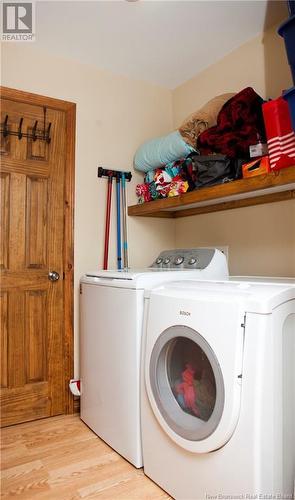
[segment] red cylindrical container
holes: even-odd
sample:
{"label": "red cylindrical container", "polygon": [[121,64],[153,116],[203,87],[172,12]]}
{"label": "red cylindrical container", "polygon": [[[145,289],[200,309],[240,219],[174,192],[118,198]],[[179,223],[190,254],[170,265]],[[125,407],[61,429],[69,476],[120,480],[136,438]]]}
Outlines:
{"label": "red cylindrical container", "polygon": [[263,113],[266,132],[270,164],[270,170],[276,170],[294,165],[295,167],[295,134],[292,127],[288,104],[281,96],[279,98],[263,104]]}

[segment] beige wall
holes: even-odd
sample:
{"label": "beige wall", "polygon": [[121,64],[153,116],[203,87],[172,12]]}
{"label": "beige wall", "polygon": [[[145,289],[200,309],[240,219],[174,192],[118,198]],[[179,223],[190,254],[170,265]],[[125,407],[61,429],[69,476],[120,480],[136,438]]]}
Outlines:
{"label": "beige wall", "polygon": [[[172,125],[171,91],[138,81],[100,71],[92,67],[61,59],[51,57],[44,52],[39,53],[33,45],[17,44],[11,43],[2,48],[2,84],[6,86],[76,102],[77,108],[76,181],[75,226],[75,344],[77,346],[78,326],[78,281],[80,276],[88,270],[102,268],[106,193],[106,182],[97,179],[97,165],[108,166],[112,168],[130,170],[135,149],[147,138],[170,132]],[[129,234],[130,264],[135,267],[148,265],[160,250],[174,246],[174,221],[147,219],[129,219]],[[115,266],[115,213],[113,213],[113,225],[110,248],[110,267]],[[142,177],[136,173],[128,190],[129,201],[135,204],[135,184]],[[75,351],[75,371],[78,375],[78,350],[76,346]]]}
{"label": "beige wall", "polygon": [[[176,247],[213,245],[229,245],[229,264],[231,274],[258,274],[274,276],[295,276],[295,201],[287,201],[281,203],[277,203],[179,219],[176,220]],[[238,91],[250,84],[264,98],[279,96],[282,89],[292,87],[291,76],[282,39],[276,33],[276,28],[272,28],[262,35],[251,40],[175,90],[173,94],[173,110],[174,126],[177,127],[186,116],[204,104],[215,95],[230,91]]]}
{"label": "beige wall", "polygon": [[283,39],[276,32],[277,27],[273,27],[264,33],[246,43],[173,91],[173,116],[174,126],[178,127],[182,120],[213,97],[224,92],[236,92],[247,86],[251,86],[264,98],[277,97],[283,89],[291,87],[292,83],[291,75],[286,56]]}
{"label": "beige wall", "polygon": [[176,246],[180,247],[207,246],[229,246],[229,265],[231,274],[236,275],[295,276],[295,202],[287,202],[276,203],[225,211],[178,219],[176,225]]}

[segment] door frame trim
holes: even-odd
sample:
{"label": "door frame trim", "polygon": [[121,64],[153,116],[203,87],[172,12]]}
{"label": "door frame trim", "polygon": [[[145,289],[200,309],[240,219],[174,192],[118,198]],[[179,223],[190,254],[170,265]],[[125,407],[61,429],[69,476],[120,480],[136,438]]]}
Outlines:
{"label": "door frame trim", "polygon": [[27,104],[37,105],[65,112],[66,118],[66,127],[65,178],[66,180],[64,188],[65,203],[64,210],[64,245],[63,250],[64,272],[64,369],[65,376],[64,383],[64,414],[74,413],[74,398],[68,388],[69,380],[74,376],[74,330],[73,326],[74,312],[74,205],[75,183],[75,143],[76,121],[76,105],[75,103],[49,97],[6,87],[0,86],[1,97],[10,100]]}

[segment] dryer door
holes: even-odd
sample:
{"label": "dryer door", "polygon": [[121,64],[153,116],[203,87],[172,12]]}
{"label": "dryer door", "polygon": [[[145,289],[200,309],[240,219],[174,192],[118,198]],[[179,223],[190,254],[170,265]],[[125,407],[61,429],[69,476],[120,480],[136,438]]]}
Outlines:
{"label": "dryer door", "polygon": [[[243,336],[243,327],[240,315],[223,322],[219,317],[220,322],[215,336],[217,340],[216,345],[212,335],[208,334],[206,340],[206,331],[200,331],[184,325],[175,325],[164,330],[158,337],[150,351],[146,366],[146,382],[147,392],[155,415],[166,432],[177,444],[190,451],[202,453],[216,450],[225,444],[230,438],[236,426],[239,414],[241,391]],[[222,346],[224,346],[224,357],[221,353]],[[227,304],[228,308],[233,312],[231,305]],[[227,331],[230,326],[232,331]]]}

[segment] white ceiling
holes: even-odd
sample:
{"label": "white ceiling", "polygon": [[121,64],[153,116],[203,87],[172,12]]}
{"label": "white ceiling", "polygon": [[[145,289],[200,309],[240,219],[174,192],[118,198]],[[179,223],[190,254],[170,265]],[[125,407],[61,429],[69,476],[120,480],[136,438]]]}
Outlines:
{"label": "white ceiling", "polygon": [[286,12],[285,2],[279,2],[263,0],[221,0],[217,1],[205,0],[176,0],[102,1],[38,1],[36,13],[36,46],[49,53],[94,65],[101,69],[143,80],[170,88],[174,88],[192,77],[256,35],[262,32],[266,24],[271,25],[279,18],[283,18],[282,10]]}

